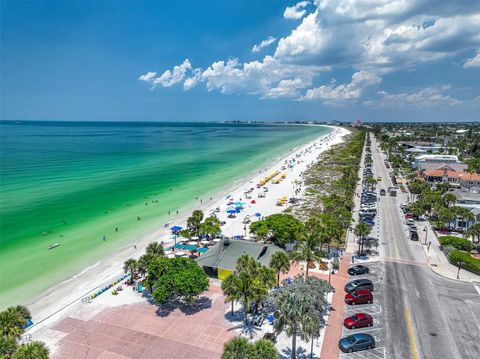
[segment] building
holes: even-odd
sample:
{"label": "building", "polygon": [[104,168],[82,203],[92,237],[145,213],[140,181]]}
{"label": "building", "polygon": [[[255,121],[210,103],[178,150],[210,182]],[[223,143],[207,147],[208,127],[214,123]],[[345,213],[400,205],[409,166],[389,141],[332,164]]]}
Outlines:
{"label": "building", "polygon": [[462,172],[464,172],[468,167],[468,165],[463,163],[455,163],[441,164],[434,162],[435,163],[425,162],[420,162],[418,170],[421,171],[442,170],[446,168],[451,171]]}
{"label": "building", "polygon": [[244,240],[237,240],[224,238],[211,248],[203,255],[196,259],[197,264],[203,267],[206,273],[221,280],[236,271],[236,264],[239,257],[244,254],[250,255],[263,265],[267,266],[270,264],[271,256],[276,252],[284,250],[273,244],[267,244]]}
{"label": "building", "polygon": [[414,162],[414,166],[418,169],[419,169],[421,164],[424,163],[435,163],[439,165],[442,164],[459,164],[463,162],[459,161],[457,156],[455,155],[444,155],[426,154],[422,154],[424,155],[416,156]]}
{"label": "building", "polygon": [[477,193],[466,191],[455,190],[450,192],[450,193],[454,194],[457,200],[456,204],[459,205],[459,204],[466,205],[480,205],[480,193]]}
{"label": "building", "polygon": [[480,174],[475,173],[461,172],[453,170],[448,166],[446,165],[439,169],[423,171],[419,172],[423,180],[428,183],[432,185],[438,183],[448,183],[455,187],[470,189],[476,187],[480,187]]}

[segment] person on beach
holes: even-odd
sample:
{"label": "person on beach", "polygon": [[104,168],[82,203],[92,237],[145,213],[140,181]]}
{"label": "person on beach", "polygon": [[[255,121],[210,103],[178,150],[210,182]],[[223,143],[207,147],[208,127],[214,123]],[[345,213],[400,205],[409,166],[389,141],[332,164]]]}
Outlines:
{"label": "person on beach", "polygon": [[176,214],[178,215],[178,210],[176,210]]}
{"label": "person on beach", "polygon": [[137,249],[137,246],[135,242],[133,245],[134,249]]}
{"label": "person on beach", "polygon": [[103,237],[103,241],[106,241],[106,236],[104,235]]}
{"label": "person on beach", "polygon": [[169,210],[168,213],[169,217],[171,213]]}
{"label": "person on beach", "polygon": [[140,216],[137,216],[137,220],[140,221],[141,220]]}
{"label": "person on beach", "polygon": [[116,226],[115,231],[118,232],[118,227],[117,228]]}

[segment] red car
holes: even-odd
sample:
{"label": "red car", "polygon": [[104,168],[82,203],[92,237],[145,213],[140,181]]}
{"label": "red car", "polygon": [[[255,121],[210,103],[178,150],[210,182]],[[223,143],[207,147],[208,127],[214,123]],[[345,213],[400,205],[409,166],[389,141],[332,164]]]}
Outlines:
{"label": "red car", "polygon": [[413,218],[413,214],[411,213],[406,213],[405,215],[405,219],[412,219]]}
{"label": "red car", "polygon": [[373,295],[370,291],[366,290],[356,290],[351,293],[346,294],[345,297],[345,302],[348,304],[352,305],[359,304],[372,303],[373,301]]}
{"label": "red car", "polygon": [[366,327],[374,325],[373,324],[373,320],[372,316],[369,315],[364,313],[358,313],[344,319],[344,324],[346,328],[351,329]]}

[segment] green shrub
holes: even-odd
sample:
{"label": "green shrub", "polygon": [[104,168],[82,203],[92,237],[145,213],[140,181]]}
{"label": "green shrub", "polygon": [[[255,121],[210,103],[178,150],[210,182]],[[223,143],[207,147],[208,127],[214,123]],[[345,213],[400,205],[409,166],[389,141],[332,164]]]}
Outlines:
{"label": "green shrub", "polygon": [[472,257],[470,253],[458,250],[457,250],[450,253],[448,258],[450,262],[455,265],[459,265],[460,262],[460,267],[472,272],[480,275],[480,259]]}
{"label": "green shrub", "polygon": [[453,236],[441,236],[443,237],[439,237],[439,241],[442,246],[452,246],[459,250],[470,251],[471,251],[473,247],[471,242],[470,241],[466,239]]}

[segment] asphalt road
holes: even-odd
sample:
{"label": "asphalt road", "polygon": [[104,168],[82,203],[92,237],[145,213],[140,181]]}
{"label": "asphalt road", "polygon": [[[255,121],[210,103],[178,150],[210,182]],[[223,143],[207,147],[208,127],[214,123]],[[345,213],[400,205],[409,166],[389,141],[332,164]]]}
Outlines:
{"label": "asphalt road", "polygon": [[[407,200],[406,195],[399,192],[399,197],[380,196],[379,210],[373,235],[378,236],[380,244],[379,248],[383,278],[381,282],[383,297],[383,326],[385,330],[385,338],[382,342],[386,358],[451,359],[480,358],[480,296],[473,284],[447,279],[436,274],[428,266],[421,244],[408,239],[405,225],[399,205]],[[374,176],[383,178],[376,188],[379,190],[392,185],[388,172],[384,164],[384,155],[379,152],[376,142],[372,141],[372,158],[374,162]],[[421,242],[424,238],[424,234],[419,232]]]}

